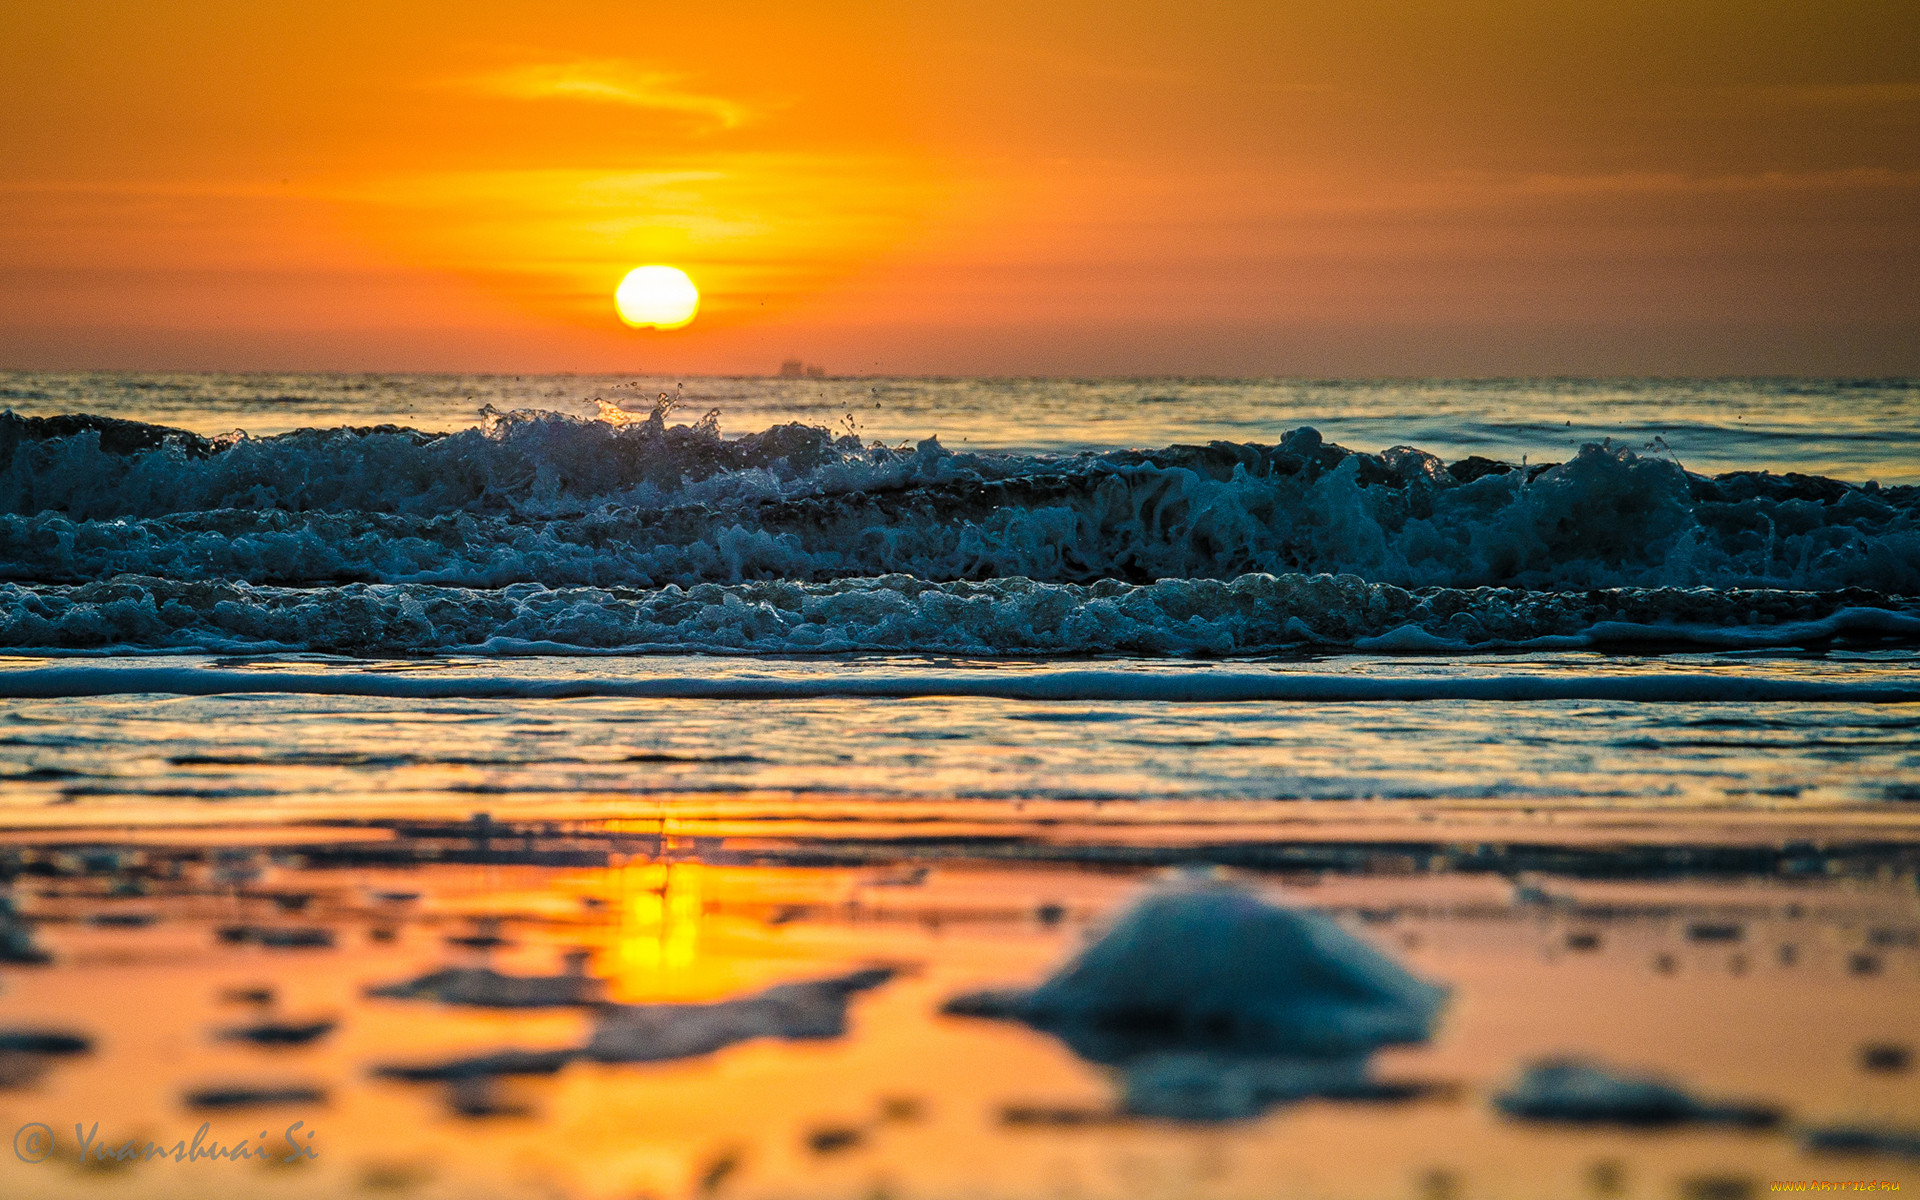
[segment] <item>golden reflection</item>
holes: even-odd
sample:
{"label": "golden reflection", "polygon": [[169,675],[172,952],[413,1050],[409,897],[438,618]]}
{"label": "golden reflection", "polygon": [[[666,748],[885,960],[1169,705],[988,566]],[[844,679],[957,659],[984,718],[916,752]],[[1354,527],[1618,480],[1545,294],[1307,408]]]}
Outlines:
{"label": "golden reflection", "polygon": [[670,977],[692,969],[698,952],[703,914],[703,865],[696,863],[663,862],[626,865],[612,872],[618,917],[609,956],[609,987],[617,1000],[657,994]]}

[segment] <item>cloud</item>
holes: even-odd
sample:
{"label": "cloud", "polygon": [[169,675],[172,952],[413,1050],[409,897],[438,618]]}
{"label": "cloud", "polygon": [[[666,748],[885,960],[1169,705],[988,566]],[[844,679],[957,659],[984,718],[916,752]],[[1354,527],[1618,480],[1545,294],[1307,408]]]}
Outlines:
{"label": "cloud", "polygon": [[455,85],[490,96],[529,101],[555,100],[617,105],[673,113],[722,129],[737,128],[753,115],[748,109],[728,99],[686,90],[679,75],[651,70],[623,60],[586,60],[569,62],[523,64],[453,81]]}

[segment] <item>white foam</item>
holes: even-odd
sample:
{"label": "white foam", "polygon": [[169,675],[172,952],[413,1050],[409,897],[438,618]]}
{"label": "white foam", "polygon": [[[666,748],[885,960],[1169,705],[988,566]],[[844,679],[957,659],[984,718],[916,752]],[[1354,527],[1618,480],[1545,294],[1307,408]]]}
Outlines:
{"label": "white foam", "polygon": [[640,654],[694,651],[731,654],[942,653],[986,657],[1051,655],[1240,656],[1304,647],[1403,652],[1653,646],[1734,649],[1821,644],[1838,639],[1870,643],[1920,643],[1920,612],[1843,603],[1848,597],[1805,593],[1663,589],[1568,594],[1499,589],[1409,591],[1348,576],[1250,575],[1230,580],[1168,580],[1150,584],[1045,584],[1023,579],[933,583],[903,575],[815,584],[791,581],[636,590],[519,585],[487,590],[419,585],[284,588],[129,577],[76,587],[0,584],[0,647],[45,652],[211,651],[224,653],[305,650],[354,654]]}
{"label": "white foam", "polygon": [[0,578],[70,582],[124,573],[260,583],[419,582],[489,588],[514,583],[641,586],[908,574],[932,581],[1022,577],[1051,583],[1336,573],[1407,587],[1857,587],[1920,595],[1920,493],[1748,476],[1707,482],[1664,460],[1601,443],[1544,472],[1506,471],[1459,482],[1434,458],[1409,449],[1353,455],[1298,429],[1277,447],[1228,444],[1069,456],[953,454],[932,438],[906,453],[795,425],[724,440],[716,428],[607,423],[532,412],[428,441],[407,433],[334,430],[237,441],[197,458],[177,444],[129,454],[105,452],[95,432],[12,445],[0,466]]}
{"label": "white foam", "polygon": [[284,693],[424,700],[609,698],[777,700],[831,697],[892,698],[963,697],[1042,701],[1201,703],[1269,702],[1350,703],[1459,700],[1500,702],[1609,701],[1649,703],[1826,703],[1871,704],[1920,702],[1920,681],[1809,679],[1747,673],[1358,675],[1290,670],[1257,671],[1196,669],[1158,672],[1103,668],[1046,670],[1037,672],[957,671],[921,667],[783,675],[608,674],[542,678],[472,672],[392,672],[359,670],[239,669],[137,662],[29,667],[0,671],[0,698],[31,699],[132,694],[207,695]]}

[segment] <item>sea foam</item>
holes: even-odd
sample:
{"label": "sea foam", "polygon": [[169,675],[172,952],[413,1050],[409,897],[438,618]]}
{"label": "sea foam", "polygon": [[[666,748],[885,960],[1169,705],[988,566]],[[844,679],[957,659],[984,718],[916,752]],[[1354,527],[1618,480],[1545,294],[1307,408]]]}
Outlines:
{"label": "sea foam", "polygon": [[1254,575],[1235,578],[1058,584],[1020,578],[940,583],[903,575],[813,583],[789,580],[648,589],[515,585],[489,590],[420,584],[357,584],[298,588],[129,576],[83,585],[0,584],[0,648],[67,652],[204,651],[221,653],[307,651],[354,654],[839,653],[940,653],[984,657],[1108,654],[1221,657],[1299,650],[1418,652],[1530,649],[1745,649],[1817,645],[1891,646],[1920,644],[1920,614],[1900,598],[1860,591],[1829,593],[1728,589],[1619,589],[1559,592],[1506,588],[1409,590],[1352,576]]}
{"label": "sea foam", "polygon": [[958,697],[1048,702],[1066,701],[1192,703],[1280,702],[1351,703],[1453,700],[1502,702],[1605,701],[1648,703],[1773,703],[1911,704],[1920,701],[1920,682],[1898,679],[1801,678],[1745,672],[1671,672],[1624,675],[1592,673],[1466,673],[1373,675],[1350,672],[1208,669],[1153,672],[1119,668],[1060,669],[1031,672],[903,666],[888,669],[797,674],[572,673],[539,677],[504,673],[331,670],[280,666],[267,670],[211,666],[122,663],[27,667],[0,671],[0,699],[157,694],[185,695],[298,694],[419,700],[613,697],[640,699],[798,700],[828,697],[883,698]]}
{"label": "sea foam", "polygon": [[0,413],[0,580],[69,585],[121,575],[276,585],[419,584],[492,589],[514,584],[651,588],[904,575],[932,583],[1023,579],[1056,585],[1335,574],[1403,588],[1776,588],[1920,594],[1920,488],[1860,486],[1824,478],[1745,471],[1709,478],[1688,473],[1670,458],[1595,442],[1563,464],[1524,466],[1471,458],[1449,464],[1408,446],[1368,455],[1329,444],[1305,427],[1270,445],[1228,443],[1072,455],[956,454],[933,439],[890,449],[798,424],[726,439],[714,419],[668,427],[663,412],[595,421],[542,412],[491,414],[484,425],[444,436],[387,426],[216,438],[95,417],[25,418]]}

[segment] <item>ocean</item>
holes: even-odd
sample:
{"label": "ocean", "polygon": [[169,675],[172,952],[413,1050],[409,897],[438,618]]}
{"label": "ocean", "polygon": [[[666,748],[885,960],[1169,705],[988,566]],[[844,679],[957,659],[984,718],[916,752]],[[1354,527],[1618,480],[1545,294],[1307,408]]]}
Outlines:
{"label": "ocean", "polygon": [[[0,1117],[100,1115],[117,1132],[198,1125],[198,1084],[269,1077],[340,1153],[258,1185],[259,1194],[327,1195],[398,1179],[428,1195],[1232,1195],[1460,1195],[1601,1195],[1622,1171],[1652,1196],[1827,1175],[1815,1134],[1831,1126],[1900,1128],[1920,1115],[1914,1072],[1861,1065],[1872,1046],[1911,1050],[1920,968],[1920,382],[1901,380],[1067,380],[84,374],[0,373],[0,855],[15,962],[0,981],[11,1018],[98,1025],[92,1058],[0,1095]],[[1385,1091],[1211,1045],[1200,1060],[1143,1056],[941,1007],[966,989],[1041,975],[1158,887],[1162,871],[1206,872],[1327,918],[1451,991],[1450,1021],[1429,1046],[1384,1050]],[[575,1045],[604,1013],[583,1003],[528,1017],[456,1000],[428,1010],[365,989],[442,963],[542,977],[571,949],[607,997],[666,1008],[859,968],[823,1026],[626,1067],[555,1060],[530,1083],[477,1067],[446,1097],[366,1072],[399,1055]],[[1767,1135],[1680,1112],[1671,1135],[1537,1130],[1505,1090],[1525,1064],[1557,1055],[1652,1070],[1793,1114]],[[275,1054],[201,1036],[215,996],[258,979],[343,1031]],[[17,1177],[23,1195],[63,1193],[45,1172]]]}

